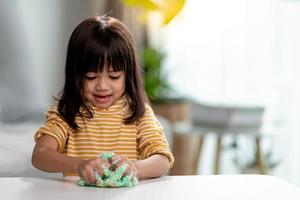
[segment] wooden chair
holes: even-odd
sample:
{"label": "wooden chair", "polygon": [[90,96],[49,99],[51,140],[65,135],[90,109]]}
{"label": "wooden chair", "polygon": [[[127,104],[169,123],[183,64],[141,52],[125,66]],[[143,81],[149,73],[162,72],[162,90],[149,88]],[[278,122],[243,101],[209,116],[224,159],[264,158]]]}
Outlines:
{"label": "wooden chair", "polygon": [[[263,156],[261,148],[261,139],[260,128],[262,123],[262,119],[264,111],[264,107],[258,106],[237,106],[215,105],[208,105],[196,103],[192,103],[190,111],[191,116],[190,117],[193,123],[191,132],[195,133],[196,132],[201,134],[200,143],[201,145],[203,143],[206,134],[210,133],[217,134],[217,142],[216,147],[215,162],[214,173],[219,175],[220,171],[220,163],[222,148],[222,141],[224,134],[251,134],[255,138],[256,150],[256,159],[260,173],[265,175],[267,172],[267,168]],[[198,157],[199,159],[202,145],[198,149]]]}

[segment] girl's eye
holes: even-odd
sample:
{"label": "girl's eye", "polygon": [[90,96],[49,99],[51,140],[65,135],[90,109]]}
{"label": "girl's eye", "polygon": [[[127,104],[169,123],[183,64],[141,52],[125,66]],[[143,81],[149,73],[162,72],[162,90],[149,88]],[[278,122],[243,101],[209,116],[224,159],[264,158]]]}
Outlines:
{"label": "girl's eye", "polygon": [[88,80],[92,80],[96,79],[96,76],[86,76],[84,77]]}
{"label": "girl's eye", "polygon": [[120,78],[120,75],[116,76],[108,76],[111,78],[109,79],[116,80]]}
{"label": "girl's eye", "polygon": [[97,78],[97,73],[93,72],[89,72],[85,74],[85,79],[89,80],[93,80]]}
{"label": "girl's eye", "polygon": [[109,73],[109,78],[113,80],[115,80],[120,79],[120,78],[122,74],[120,71],[112,71],[110,72]]}

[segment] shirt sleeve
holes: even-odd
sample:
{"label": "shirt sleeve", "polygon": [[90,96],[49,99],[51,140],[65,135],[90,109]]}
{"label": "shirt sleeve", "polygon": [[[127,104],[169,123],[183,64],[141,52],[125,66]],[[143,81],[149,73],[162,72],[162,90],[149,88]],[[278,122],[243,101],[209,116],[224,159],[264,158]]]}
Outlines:
{"label": "shirt sleeve", "polygon": [[138,128],[138,147],[141,153],[141,158],[139,159],[145,159],[155,154],[162,154],[166,156],[169,160],[170,168],[172,167],[174,162],[174,158],[170,150],[169,145],[166,139],[163,128],[159,121],[158,120],[155,116],[152,109],[149,105],[146,105],[146,109],[145,113],[141,119],[139,120],[137,124]]}
{"label": "shirt sleeve", "polygon": [[57,141],[58,145],[58,150],[59,152],[63,152],[66,141],[68,137],[69,129],[67,124],[62,118],[59,114],[57,108],[55,107],[51,107],[46,113],[46,121],[43,127],[40,127],[35,134],[34,138],[35,142],[44,135],[48,135],[52,137]]}

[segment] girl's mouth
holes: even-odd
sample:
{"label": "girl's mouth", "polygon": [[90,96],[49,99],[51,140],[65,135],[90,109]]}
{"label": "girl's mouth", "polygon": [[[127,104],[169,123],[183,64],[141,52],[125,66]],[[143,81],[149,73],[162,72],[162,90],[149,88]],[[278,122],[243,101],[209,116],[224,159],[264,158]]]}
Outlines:
{"label": "girl's mouth", "polygon": [[110,99],[111,95],[94,95],[96,102],[101,103],[107,103]]}

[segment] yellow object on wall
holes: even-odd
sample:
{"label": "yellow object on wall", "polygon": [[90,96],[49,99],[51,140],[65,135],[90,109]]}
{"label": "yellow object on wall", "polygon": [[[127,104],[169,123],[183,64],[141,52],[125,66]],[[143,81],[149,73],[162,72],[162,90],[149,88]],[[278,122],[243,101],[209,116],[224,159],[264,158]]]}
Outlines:
{"label": "yellow object on wall", "polygon": [[155,12],[159,13],[162,17],[163,23],[163,25],[166,25],[170,23],[174,18],[180,12],[184,6],[185,2],[185,0],[123,0],[123,3],[128,6],[138,7],[142,9],[143,12],[142,17],[145,20],[150,12]]}

